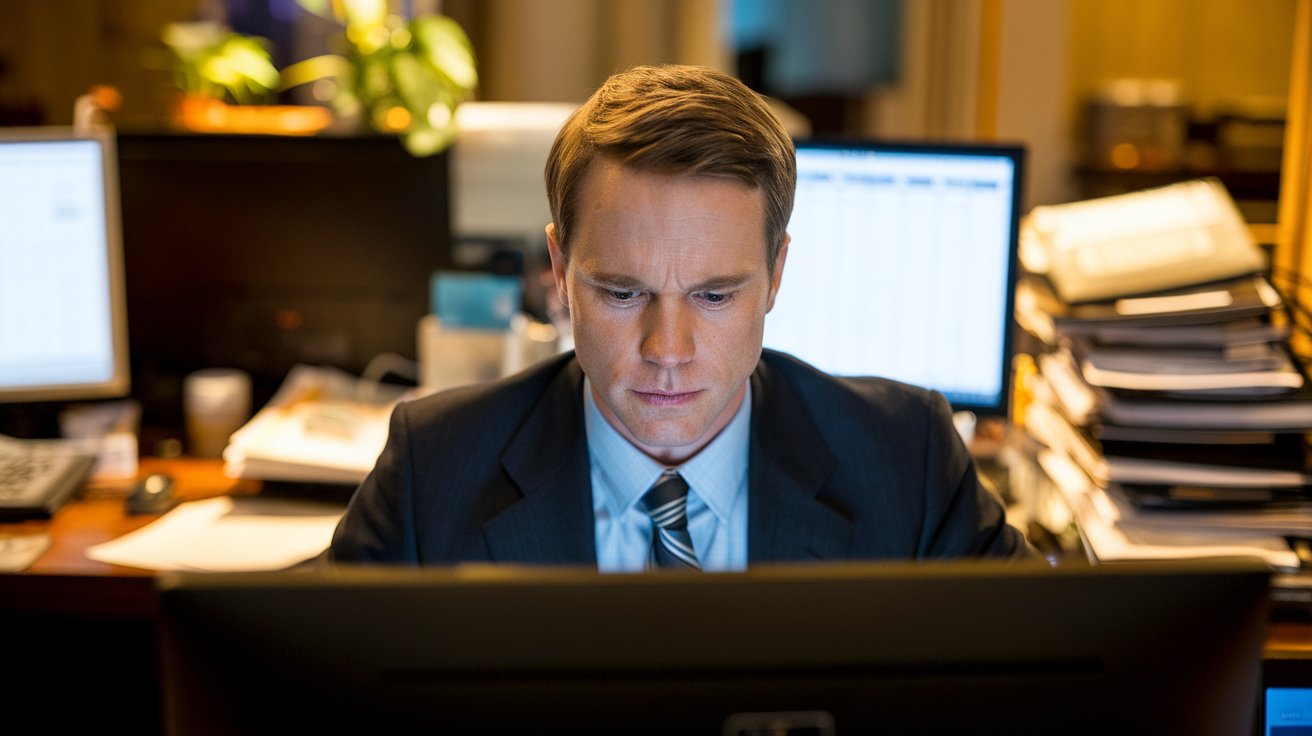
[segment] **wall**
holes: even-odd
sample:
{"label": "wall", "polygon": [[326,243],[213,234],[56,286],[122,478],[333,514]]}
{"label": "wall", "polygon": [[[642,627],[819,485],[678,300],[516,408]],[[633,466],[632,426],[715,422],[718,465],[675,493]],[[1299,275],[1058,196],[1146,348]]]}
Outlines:
{"label": "wall", "polygon": [[448,2],[447,11],[467,24],[480,58],[480,99],[492,101],[582,101],[612,72],[640,63],[688,63],[730,69],[730,61],[722,30],[723,15],[719,0],[555,0],[472,0]]}
{"label": "wall", "polygon": [[[1288,95],[1293,0],[907,0],[903,7],[902,83],[873,91],[866,103],[864,135],[900,138],[1004,139],[1025,141],[1031,152],[1026,206],[1072,198],[1068,172],[1080,123],[1080,103],[1104,79],[1127,76],[1179,77],[1203,115],[1245,101],[1279,109]],[[613,70],[637,63],[684,62],[731,69],[731,53],[724,30],[724,0],[424,0],[421,7],[450,13],[470,30],[480,57],[481,99],[579,102]],[[34,95],[50,123],[68,123],[73,99],[93,83],[115,83],[126,97],[119,122],[126,127],[157,125],[171,99],[168,52],[158,43],[158,31],[166,22],[190,17],[206,4],[201,0],[3,0],[0,4],[0,56],[13,64],[8,82],[0,81],[0,96]]]}
{"label": "wall", "polygon": [[0,100],[10,104],[31,100],[44,112],[44,124],[71,124],[73,101],[92,85],[110,83],[121,91],[125,100],[119,119],[122,125],[154,123],[167,108],[171,97],[169,52],[159,41],[159,32],[167,22],[190,18],[197,0],[3,0],[0,4],[0,58],[9,64],[7,76],[0,79]]}
{"label": "wall", "polygon": [[1074,112],[1086,95],[1095,90],[1103,80],[1119,77],[1156,77],[1182,80],[1187,97],[1205,118],[1228,107],[1248,101],[1282,104],[1288,93],[1295,0],[1069,0],[1070,59],[1066,103]]}

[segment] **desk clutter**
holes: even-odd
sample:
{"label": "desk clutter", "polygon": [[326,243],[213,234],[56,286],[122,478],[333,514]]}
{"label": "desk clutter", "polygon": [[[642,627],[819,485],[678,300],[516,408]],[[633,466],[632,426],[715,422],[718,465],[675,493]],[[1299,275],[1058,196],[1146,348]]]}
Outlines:
{"label": "desk clutter", "polygon": [[329,504],[316,504],[273,498],[220,496],[183,503],[146,526],[110,541],[87,547],[87,558],[101,562],[152,570],[182,570],[216,572],[239,572],[283,570],[315,557],[327,548],[343,509]]}
{"label": "desk clutter", "polygon": [[[438,271],[431,277],[431,312],[421,317],[416,327],[417,365],[399,356],[377,355],[360,378],[336,368],[300,364],[293,367],[269,402],[229,438],[223,452],[226,474],[238,478],[356,486],[368,476],[387,440],[391,411],[398,402],[441,390],[493,380],[514,373],[568,346],[567,337],[554,324],[537,322],[519,310],[522,299],[519,277],[490,274]],[[381,382],[375,367],[418,381],[413,389]]]}
{"label": "desk clutter", "polygon": [[230,437],[223,453],[225,474],[237,478],[351,485],[359,484],[373,467],[386,441],[391,408],[407,394],[404,388],[359,379],[340,369],[300,365],[294,367],[267,405]]}
{"label": "desk clutter", "polygon": [[[1280,571],[1300,567],[1295,541],[1312,537],[1312,477],[1307,437],[1312,428],[1312,388],[1289,343],[1292,317],[1286,302],[1264,274],[1266,258],[1246,229],[1232,227],[1238,214],[1219,184],[1193,182],[1138,194],[1087,201],[1035,213],[1025,225],[1032,231],[1038,218],[1049,231],[1046,243],[1030,250],[1016,298],[1016,322],[1041,344],[1025,405],[1017,407],[1017,421],[1040,446],[1037,462],[1068,505],[1088,554],[1097,561],[1248,555],[1260,557]],[[1115,222],[1108,235],[1145,252],[1132,263],[1118,263],[1119,277],[1086,289],[1077,267],[1056,274],[1048,266],[1102,262],[1084,251],[1119,245],[1092,239],[1052,245],[1066,215],[1079,222]],[[1184,212],[1178,223],[1163,223],[1161,210]],[[1053,248],[1066,248],[1062,258],[1053,257]]]}

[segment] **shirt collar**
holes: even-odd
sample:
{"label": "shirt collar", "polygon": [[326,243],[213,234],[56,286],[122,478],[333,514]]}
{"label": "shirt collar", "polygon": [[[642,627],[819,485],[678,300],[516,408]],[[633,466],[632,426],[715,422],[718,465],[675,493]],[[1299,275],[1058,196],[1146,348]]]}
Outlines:
{"label": "shirt collar", "polygon": [[[602,492],[609,511],[617,518],[635,504],[667,467],[643,453],[619,433],[605,418],[598,407],[589,382],[585,376],[583,388],[585,411],[585,429],[589,447],[590,460],[603,477]],[[692,458],[676,468],[690,487],[691,492],[700,497],[721,522],[727,523],[738,494],[745,491],[751,414],[751,387],[749,381],[742,403],[728,425],[704,448]]]}

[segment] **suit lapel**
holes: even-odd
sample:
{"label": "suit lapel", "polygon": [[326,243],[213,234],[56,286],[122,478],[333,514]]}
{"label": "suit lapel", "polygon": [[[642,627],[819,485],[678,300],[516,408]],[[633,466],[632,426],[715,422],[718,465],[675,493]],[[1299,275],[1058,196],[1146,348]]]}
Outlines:
{"label": "suit lapel", "polygon": [[596,564],[595,537],[587,443],[582,421],[582,373],[576,361],[570,360],[548,387],[509,444],[501,459],[503,468],[521,493],[520,499],[486,522],[482,531],[493,561],[553,564]]}
{"label": "suit lapel", "polygon": [[817,494],[834,470],[836,461],[811,419],[811,413],[791,387],[772,372],[763,359],[753,375],[752,427],[749,454],[749,562],[843,559],[849,555],[853,532],[852,520],[820,499]]}
{"label": "suit lapel", "polygon": [[[502,454],[502,465],[521,495],[519,499],[485,523],[483,531],[492,561],[546,564],[596,564],[595,531],[587,443],[582,421],[582,372],[572,359],[551,383]],[[753,408],[749,458],[749,561],[755,563],[773,561],[844,559],[850,552],[853,530],[852,520],[816,496],[834,470],[836,461],[811,419],[811,414],[796,393],[762,361],[753,375]]]}

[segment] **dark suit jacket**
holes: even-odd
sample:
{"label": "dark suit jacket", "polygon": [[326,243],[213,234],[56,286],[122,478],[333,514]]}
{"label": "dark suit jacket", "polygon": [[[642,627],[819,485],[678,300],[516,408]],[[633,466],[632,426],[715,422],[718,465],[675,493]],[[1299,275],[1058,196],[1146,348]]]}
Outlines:
{"label": "dark suit jacket", "polygon": [[[749,471],[748,553],[750,562],[1027,555],[1023,535],[1006,524],[999,502],[980,485],[971,458],[952,425],[948,405],[940,394],[882,379],[837,379],[787,355],[765,351],[753,375]],[[479,561],[596,565],[595,539],[588,450],[583,426],[582,371],[570,353],[499,382],[453,390],[399,405],[392,416],[389,438],[374,470],[356,491],[331,543],[330,558],[337,561],[436,564]]]}

